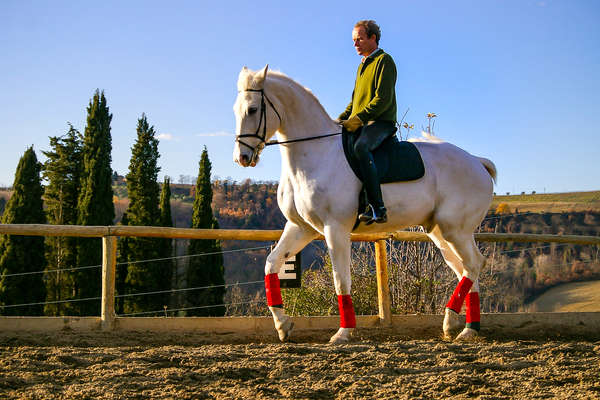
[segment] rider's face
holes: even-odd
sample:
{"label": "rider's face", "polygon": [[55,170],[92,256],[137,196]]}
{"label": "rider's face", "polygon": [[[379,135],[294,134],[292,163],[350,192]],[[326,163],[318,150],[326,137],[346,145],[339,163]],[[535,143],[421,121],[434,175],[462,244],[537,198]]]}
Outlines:
{"label": "rider's face", "polygon": [[355,49],[359,55],[363,56],[367,56],[373,52],[377,48],[376,37],[374,34],[369,38],[366,33],[364,26],[354,27],[352,34]]}

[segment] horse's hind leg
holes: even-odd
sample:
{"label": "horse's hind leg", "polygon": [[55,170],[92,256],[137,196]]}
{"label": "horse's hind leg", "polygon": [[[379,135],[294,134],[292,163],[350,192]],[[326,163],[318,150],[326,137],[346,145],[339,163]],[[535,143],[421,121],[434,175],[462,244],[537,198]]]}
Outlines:
{"label": "horse's hind leg", "polygon": [[463,266],[463,272],[459,283],[446,307],[447,308],[459,314],[465,300],[467,305],[466,315],[467,325],[455,340],[468,340],[478,335],[480,324],[480,316],[479,289],[478,278],[481,270],[485,263],[485,259],[475,244],[473,233],[457,233],[452,232],[443,234],[449,246],[462,262]]}
{"label": "horse's hind leg", "polygon": [[[468,281],[463,282],[461,287],[461,282],[466,273],[466,270],[455,246],[448,242],[443,236],[437,225],[428,235],[440,250],[446,262],[456,274],[459,281],[459,286],[453,295],[445,310],[445,315],[443,327],[444,336],[449,339],[452,334],[459,330],[462,325],[459,318],[460,309],[462,308],[461,295],[464,295],[464,300],[466,304],[466,315],[467,323],[465,329],[458,335],[457,339],[461,340],[470,338],[476,335],[479,330],[480,321],[479,304],[479,288],[478,279],[472,279],[472,285],[465,296],[464,294],[465,290],[464,286]],[[475,265],[479,262],[483,265],[483,257],[473,242],[475,254],[481,256],[481,261],[477,261],[480,257],[476,257]],[[467,235],[470,236],[472,242],[472,235]]]}
{"label": "horse's hind leg", "polygon": [[[440,251],[446,263],[455,273],[459,281],[461,280],[464,269],[462,262],[451,248],[446,240],[444,239],[438,226],[436,225],[431,231],[426,233]],[[449,339],[454,334],[458,332],[462,326],[459,316],[459,313],[454,311],[449,308],[445,308],[445,315],[443,323],[443,333],[445,338]]]}
{"label": "horse's hind leg", "polygon": [[293,323],[290,317],[285,314],[281,295],[280,284],[278,276],[280,269],[286,259],[296,254],[316,237],[317,233],[312,229],[287,222],[285,226],[284,231],[277,245],[267,258],[265,269],[265,285],[267,301],[268,306],[273,316],[275,327],[278,333],[279,338],[283,343],[289,339],[293,327]]}
{"label": "horse's hind leg", "polygon": [[351,297],[351,274],[350,270],[351,258],[351,249],[350,232],[342,227],[327,225],[324,230],[324,234],[327,244],[331,259],[332,265],[335,289],[338,300],[338,305],[340,316],[340,328],[330,339],[330,343],[337,344],[347,342],[356,326],[356,319]]}

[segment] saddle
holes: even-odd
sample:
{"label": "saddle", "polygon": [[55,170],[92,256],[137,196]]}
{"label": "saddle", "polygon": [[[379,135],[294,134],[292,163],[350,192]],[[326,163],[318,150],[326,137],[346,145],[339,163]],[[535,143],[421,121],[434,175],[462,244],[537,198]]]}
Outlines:
{"label": "saddle", "polygon": [[[406,141],[399,141],[394,133],[383,141],[381,145],[372,152],[379,178],[381,184],[416,180],[422,178],[425,172],[424,163],[418,150],[413,143]],[[359,180],[363,183],[363,179],[360,169],[359,163],[354,154],[354,144],[358,136],[343,129],[342,140],[344,152],[349,165]],[[366,190],[363,184],[363,187],[359,194],[359,206],[358,213],[362,212],[368,204]],[[358,218],[353,229],[356,229],[360,222]]]}

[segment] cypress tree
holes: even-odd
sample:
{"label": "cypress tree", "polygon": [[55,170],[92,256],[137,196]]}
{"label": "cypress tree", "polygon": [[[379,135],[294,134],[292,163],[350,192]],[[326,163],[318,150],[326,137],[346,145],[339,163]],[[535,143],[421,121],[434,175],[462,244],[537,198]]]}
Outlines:
{"label": "cypress tree", "polygon": [[[110,125],[112,118],[103,92],[97,90],[87,108],[87,123],[84,134],[82,154],[83,154],[83,167],[78,204],[78,225],[98,225],[103,226],[112,225],[115,216],[113,200],[111,158],[112,142]],[[90,268],[77,271],[76,276],[75,292],[77,298],[84,298],[101,297],[101,268]],[[102,255],[102,244],[100,239],[94,238],[78,239],[77,259],[79,266],[88,266],[101,265]],[[84,301],[77,303],[77,310],[79,315],[100,315],[100,303],[98,299],[94,301]]]}
{"label": "cypress tree", "polygon": [[[196,255],[206,253],[218,253],[211,255],[190,257],[186,276],[188,287],[219,286],[209,289],[192,290],[187,292],[187,307],[203,307],[187,311],[187,315],[204,316],[222,316],[225,312],[225,306],[207,307],[205,306],[219,305],[223,304],[224,289],[224,276],[223,257],[220,253],[221,249],[219,240],[191,240],[188,249],[188,255]],[[213,193],[210,179],[211,173],[211,163],[205,146],[199,165],[199,171],[195,191],[195,197],[193,207],[192,228],[218,229],[218,223],[213,214],[211,205]]]}
{"label": "cypress tree", "polygon": [[[77,223],[77,205],[82,166],[82,135],[71,124],[67,134],[61,137],[50,137],[51,151],[43,152],[47,159],[43,166],[43,176],[48,182],[44,194],[48,224],[73,225]],[[46,257],[47,261],[46,288],[47,293],[46,300],[50,302],[73,299],[74,293],[75,271],[59,271],[63,269],[76,267],[77,261],[77,237],[46,237]],[[55,316],[73,314],[73,303],[59,303],[45,305],[45,314]]]}
{"label": "cypress tree", "polygon": [[[46,265],[46,260],[44,254],[44,237],[4,235],[0,239],[0,305],[11,305],[44,302],[46,294],[42,274],[36,274],[20,276],[4,276],[6,275],[39,271],[43,271]],[[32,147],[26,150],[18,163],[13,186],[14,192],[7,204],[1,222],[5,224],[45,224],[46,218],[43,209],[43,202],[42,198],[43,190],[40,177],[41,166]],[[24,307],[0,308],[3,315],[23,315],[34,316],[43,314],[44,305],[33,305]]]}
{"label": "cypress tree", "polygon": [[171,197],[170,180],[169,176],[165,176],[160,196],[160,221],[159,226],[168,227],[173,227],[173,223],[170,202]]}
{"label": "cypress tree", "polygon": [[[158,141],[155,137],[154,127],[149,125],[146,116],[142,115],[138,121],[136,142],[133,147],[127,179],[127,186],[130,203],[127,212],[129,225],[138,226],[155,226],[160,224],[159,194],[160,188],[157,179],[159,170],[158,163]],[[156,259],[161,257],[159,250],[160,239],[140,237],[132,237],[129,241],[129,263],[126,283],[128,292],[132,294],[146,292],[158,291],[170,289],[171,270],[164,268],[162,262],[137,262],[143,260]],[[162,310],[163,306],[168,304],[168,294],[127,297],[125,301],[125,312],[130,313],[156,311]]]}

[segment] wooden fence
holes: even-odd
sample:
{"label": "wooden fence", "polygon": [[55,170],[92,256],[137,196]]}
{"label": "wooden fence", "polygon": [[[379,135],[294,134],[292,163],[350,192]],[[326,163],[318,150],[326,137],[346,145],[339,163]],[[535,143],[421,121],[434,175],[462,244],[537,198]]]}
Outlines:
{"label": "wooden fence", "polygon": [[[200,318],[167,318],[173,323],[157,323],[155,318],[116,317],[115,312],[116,237],[150,237],[161,238],[278,241],[283,230],[263,230],[199,229],[133,226],[84,226],[28,224],[0,224],[0,234],[32,236],[54,236],[97,237],[102,238],[103,247],[102,268],[102,294],[100,319],[94,317],[0,317],[0,330],[53,330],[66,328],[111,330],[116,329],[144,330],[177,329],[202,329],[212,331],[232,331],[247,330],[256,332],[273,329],[270,318],[218,318],[214,317]],[[386,240],[391,239],[398,241],[429,241],[427,235],[421,232],[398,231],[389,233],[367,234],[351,234],[351,241],[375,242],[376,270],[379,312],[377,316],[359,316],[357,320],[359,327],[389,326],[406,328],[406,316],[392,316],[388,280]],[[475,240],[487,242],[544,242],[586,245],[600,245],[600,237],[589,236],[489,233],[475,233]],[[554,326],[560,326],[563,319],[565,325],[586,325],[597,332],[600,327],[600,313],[574,313],[564,313],[559,317],[552,313],[537,313],[529,317],[541,323],[545,321]],[[337,317],[299,317],[295,325],[301,329],[329,329],[337,326]],[[416,316],[422,328],[441,325],[441,316]],[[500,317],[499,326],[523,325],[523,317],[512,317],[513,323],[505,321],[506,314]],[[198,326],[200,319],[205,326]]]}

